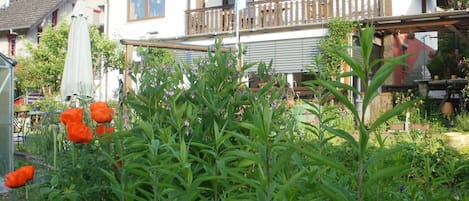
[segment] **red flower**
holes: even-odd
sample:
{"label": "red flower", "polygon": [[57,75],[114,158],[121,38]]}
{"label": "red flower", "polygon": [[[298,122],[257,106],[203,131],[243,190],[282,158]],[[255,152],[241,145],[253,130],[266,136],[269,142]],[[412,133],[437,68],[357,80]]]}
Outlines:
{"label": "red flower", "polygon": [[105,102],[98,101],[96,102],[91,103],[89,107],[90,107],[90,111],[91,111],[102,108],[109,108],[108,104]]}
{"label": "red flower", "polygon": [[20,172],[25,175],[26,179],[28,180],[32,180],[34,176],[35,168],[34,166],[30,165],[26,166],[24,166],[18,169],[17,172]]}
{"label": "red flower", "polygon": [[32,180],[34,176],[34,172],[35,170],[34,166],[28,165],[30,166],[24,166],[20,168],[13,172],[11,172],[5,175],[5,180],[6,178],[5,185],[6,187],[11,188],[16,188],[21,187],[25,185],[27,181]]}
{"label": "red flower", "polygon": [[88,127],[82,123],[71,123],[67,125],[67,136],[70,141],[77,143],[82,143],[87,144],[91,141],[93,137],[92,130]]}
{"label": "red flower", "polygon": [[110,127],[106,127],[106,125],[102,124],[101,124],[97,126],[95,130],[97,135],[100,137],[104,137],[102,136],[107,133],[111,133],[115,132],[114,128]]}
{"label": "red flower", "polygon": [[61,113],[60,117],[63,124],[66,125],[71,122],[78,123],[83,121],[83,109],[79,108],[70,108]]}
{"label": "red flower", "polygon": [[98,123],[104,123],[111,122],[112,120],[112,116],[113,112],[112,108],[109,107],[107,103],[103,102],[95,102],[90,105],[90,110],[92,119],[96,121]]}

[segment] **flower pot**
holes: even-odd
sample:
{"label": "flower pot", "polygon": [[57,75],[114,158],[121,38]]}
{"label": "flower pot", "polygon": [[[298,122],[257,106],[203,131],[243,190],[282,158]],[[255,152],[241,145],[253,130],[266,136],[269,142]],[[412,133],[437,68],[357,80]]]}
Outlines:
{"label": "flower pot", "polygon": [[469,134],[466,134],[458,132],[447,132],[449,133],[444,133],[444,139],[448,145],[448,146],[458,149],[467,146],[469,146]]}
{"label": "flower pot", "polygon": [[449,116],[453,111],[453,106],[451,102],[449,101],[445,101],[442,105],[441,110],[442,114],[446,117],[450,117]]}

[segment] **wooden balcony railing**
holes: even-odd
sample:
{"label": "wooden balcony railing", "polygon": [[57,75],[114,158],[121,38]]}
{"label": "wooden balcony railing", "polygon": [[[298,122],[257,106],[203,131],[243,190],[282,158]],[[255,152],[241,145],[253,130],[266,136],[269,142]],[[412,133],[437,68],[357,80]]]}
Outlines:
{"label": "wooden balcony railing", "polygon": [[[316,23],[324,23],[333,18],[342,18],[348,20],[354,20],[366,18],[372,18],[385,15],[384,4],[389,0],[294,0],[273,0],[269,1],[258,1],[247,4],[246,8],[240,11],[240,30],[259,30],[274,27],[283,27],[304,25]],[[234,32],[236,27],[236,15],[232,6],[215,7],[189,10],[186,11],[187,22],[186,31],[188,35],[210,33]]]}

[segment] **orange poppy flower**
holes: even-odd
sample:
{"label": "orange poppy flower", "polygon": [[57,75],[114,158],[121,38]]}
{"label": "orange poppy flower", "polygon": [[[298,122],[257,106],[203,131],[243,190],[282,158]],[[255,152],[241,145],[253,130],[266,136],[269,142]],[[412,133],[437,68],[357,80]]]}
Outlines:
{"label": "orange poppy flower", "polygon": [[106,127],[106,125],[102,124],[101,124],[97,126],[95,130],[97,135],[100,137],[104,137],[102,136],[107,133],[111,133],[115,132],[114,128],[110,127]]}
{"label": "orange poppy flower", "polygon": [[34,170],[35,170],[34,166],[24,166],[20,168],[13,172],[11,172],[5,175],[5,186],[9,188],[16,188],[21,187],[25,185],[27,181],[32,180],[34,176]]}
{"label": "orange poppy flower", "polygon": [[98,102],[94,102],[90,104],[90,111],[93,111],[97,109],[105,108],[109,108],[108,104],[105,102],[96,101]]}
{"label": "orange poppy flower", "polygon": [[31,165],[27,165],[29,166],[24,166],[18,169],[17,172],[20,172],[25,175],[26,179],[29,180],[33,179],[35,170],[35,167]]}
{"label": "orange poppy flower", "polygon": [[92,130],[88,127],[82,123],[71,123],[67,125],[67,136],[70,141],[77,143],[82,143],[87,144],[91,141],[93,137]]}
{"label": "orange poppy flower", "polygon": [[112,108],[109,107],[107,103],[103,102],[95,102],[91,104],[90,105],[90,110],[92,119],[96,121],[98,123],[107,123],[112,121],[112,116],[113,112]]}
{"label": "orange poppy flower", "polygon": [[9,188],[16,188],[21,187],[25,185],[27,181],[26,176],[19,172],[14,171],[16,172],[12,172],[5,175],[5,186]]}
{"label": "orange poppy flower", "polygon": [[61,113],[60,117],[63,124],[66,125],[71,122],[75,122],[75,123],[84,121],[83,120],[83,109],[79,108],[70,108]]}
{"label": "orange poppy flower", "polygon": [[108,108],[109,109],[102,108],[104,109],[98,109],[91,112],[91,116],[93,120],[94,120],[98,123],[107,123],[112,121],[112,109]]}

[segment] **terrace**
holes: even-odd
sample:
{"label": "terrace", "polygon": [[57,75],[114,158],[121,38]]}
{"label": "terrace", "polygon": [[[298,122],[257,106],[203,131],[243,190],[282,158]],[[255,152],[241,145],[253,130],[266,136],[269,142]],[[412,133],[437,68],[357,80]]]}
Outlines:
{"label": "terrace", "polygon": [[[376,17],[389,16],[390,1],[366,0],[272,0],[268,1],[259,1],[247,3],[246,8],[240,10],[239,17],[239,29],[252,31],[259,30],[265,30],[273,28],[298,28],[311,25],[326,24],[330,18],[339,18],[353,20],[374,18]],[[233,5],[219,6],[206,8],[190,9],[186,11],[186,25],[187,35],[228,33],[234,32],[236,28],[236,16]]]}

